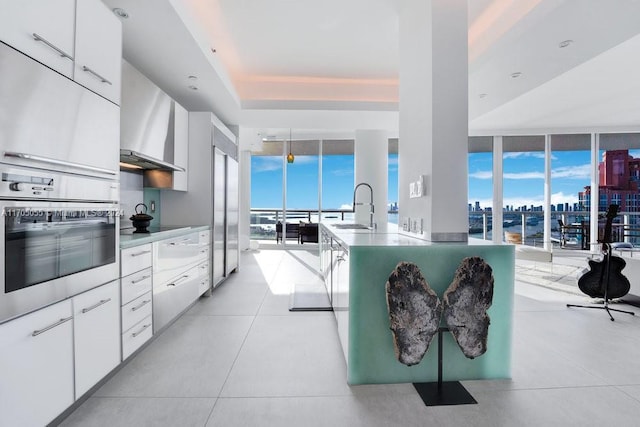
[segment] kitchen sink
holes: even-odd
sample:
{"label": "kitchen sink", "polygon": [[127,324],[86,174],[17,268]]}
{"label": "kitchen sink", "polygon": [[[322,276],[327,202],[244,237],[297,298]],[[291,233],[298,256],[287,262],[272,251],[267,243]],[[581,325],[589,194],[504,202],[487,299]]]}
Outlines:
{"label": "kitchen sink", "polygon": [[335,224],[331,224],[336,228],[341,229],[370,229],[370,227],[362,224],[352,223],[339,223]]}

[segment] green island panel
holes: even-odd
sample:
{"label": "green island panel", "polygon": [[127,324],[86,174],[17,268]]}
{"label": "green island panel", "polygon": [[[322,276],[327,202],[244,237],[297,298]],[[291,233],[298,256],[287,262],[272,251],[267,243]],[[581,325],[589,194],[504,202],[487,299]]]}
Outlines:
{"label": "green island panel", "polygon": [[400,261],[412,262],[418,265],[424,277],[441,299],[452,280],[456,269],[463,258],[471,256],[480,256],[493,268],[494,282],[493,304],[488,311],[490,322],[486,354],[474,359],[466,359],[449,332],[443,334],[443,379],[447,381],[481,379],[508,379],[511,375],[511,352],[514,284],[514,249],[512,245],[486,245],[440,244],[430,246],[412,247],[350,247],[348,384],[360,384],[422,382],[437,381],[437,334],[420,364],[409,367],[402,364],[395,357],[386,301],[385,284],[392,271]]}

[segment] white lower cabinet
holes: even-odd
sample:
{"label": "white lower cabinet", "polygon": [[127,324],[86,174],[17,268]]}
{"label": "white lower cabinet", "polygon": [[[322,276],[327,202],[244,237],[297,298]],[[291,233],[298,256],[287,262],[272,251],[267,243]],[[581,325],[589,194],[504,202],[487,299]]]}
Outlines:
{"label": "white lower cabinet", "polygon": [[122,334],[122,347],[123,361],[127,358],[147,341],[151,338],[153,333],[152,326],[152,315],[150,314]]}
{"label": "white lower cabinet", "polygon": [[73,312],[71,300],[66,300],[4,324],[0,325],[0,426],[45,426],[74,402]]}
{"label": "white lower cabinet", "polygon": [[78,295],[72,298],[74,315],[74,344],[75,366],[75,393],[76,399],[80,397],[85,393],[120,363],[120,304],[119,281],[117,280]]}

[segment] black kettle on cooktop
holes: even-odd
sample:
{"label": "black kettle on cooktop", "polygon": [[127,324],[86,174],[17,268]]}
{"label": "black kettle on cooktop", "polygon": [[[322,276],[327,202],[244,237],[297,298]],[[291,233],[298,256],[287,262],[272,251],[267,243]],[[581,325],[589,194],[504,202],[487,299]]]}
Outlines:
{"label": "black kettle on cooktop", "polygon": [[[145,203],[140,203],[135,206],[135,214],[129,218],[133,223],[135,229],[134,233],[149,233],[148,228],[153,218],[153,216],[147,214],[147,207]],[[138,211],[140,207],[140,212]]]}

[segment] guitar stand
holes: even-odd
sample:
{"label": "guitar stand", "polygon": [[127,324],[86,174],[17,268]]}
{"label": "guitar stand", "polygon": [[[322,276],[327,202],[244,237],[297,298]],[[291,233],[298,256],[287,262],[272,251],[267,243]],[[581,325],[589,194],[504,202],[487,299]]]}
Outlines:
{"label": "guitar stand", "polygon": [[612,311],[633,315],[635,315],[635,313],[630,311],[621,310],[617,309],[609,308],[609,304],[608,299],[604,299],[604,304],[602,307],[598,306],[590,306],[571,304],[566,304],[567,307],[583,308],[594,309],[601,309],[606,311],[609,316],[611,321],[615,321],[614,317],[612,316],[611,311]]}
{"label": "guitar stand", "polygon": [[454,405],[469,404],[476,404],[478,403],[459,381],[452,381],[442,382],[443,351],[442,333],[450,330],[446,327],[439,327],[438,330],[438,382],[416,383],[413,384],[418,393],[426,406]]}
{"label": "guitar stand", "polygon": [[607,263],[606,271],[607,279],[606,285],[604,291],[604,299],[603,306],[590,306],[571,304],[565,304],[569,308],[573,307],[575,308],[579,308],[598,309],[605,310],[609,316],[611,321],[615,321],[614,317],[612,316],[611,311],[619,312],[626,314],[635,315],[635,313],[630,311],[615,309],[609,307],[608,289],[609,283],[609,270],[610,264],[611,249],[610,245],[606,244],[608,249],[606,257]]}

